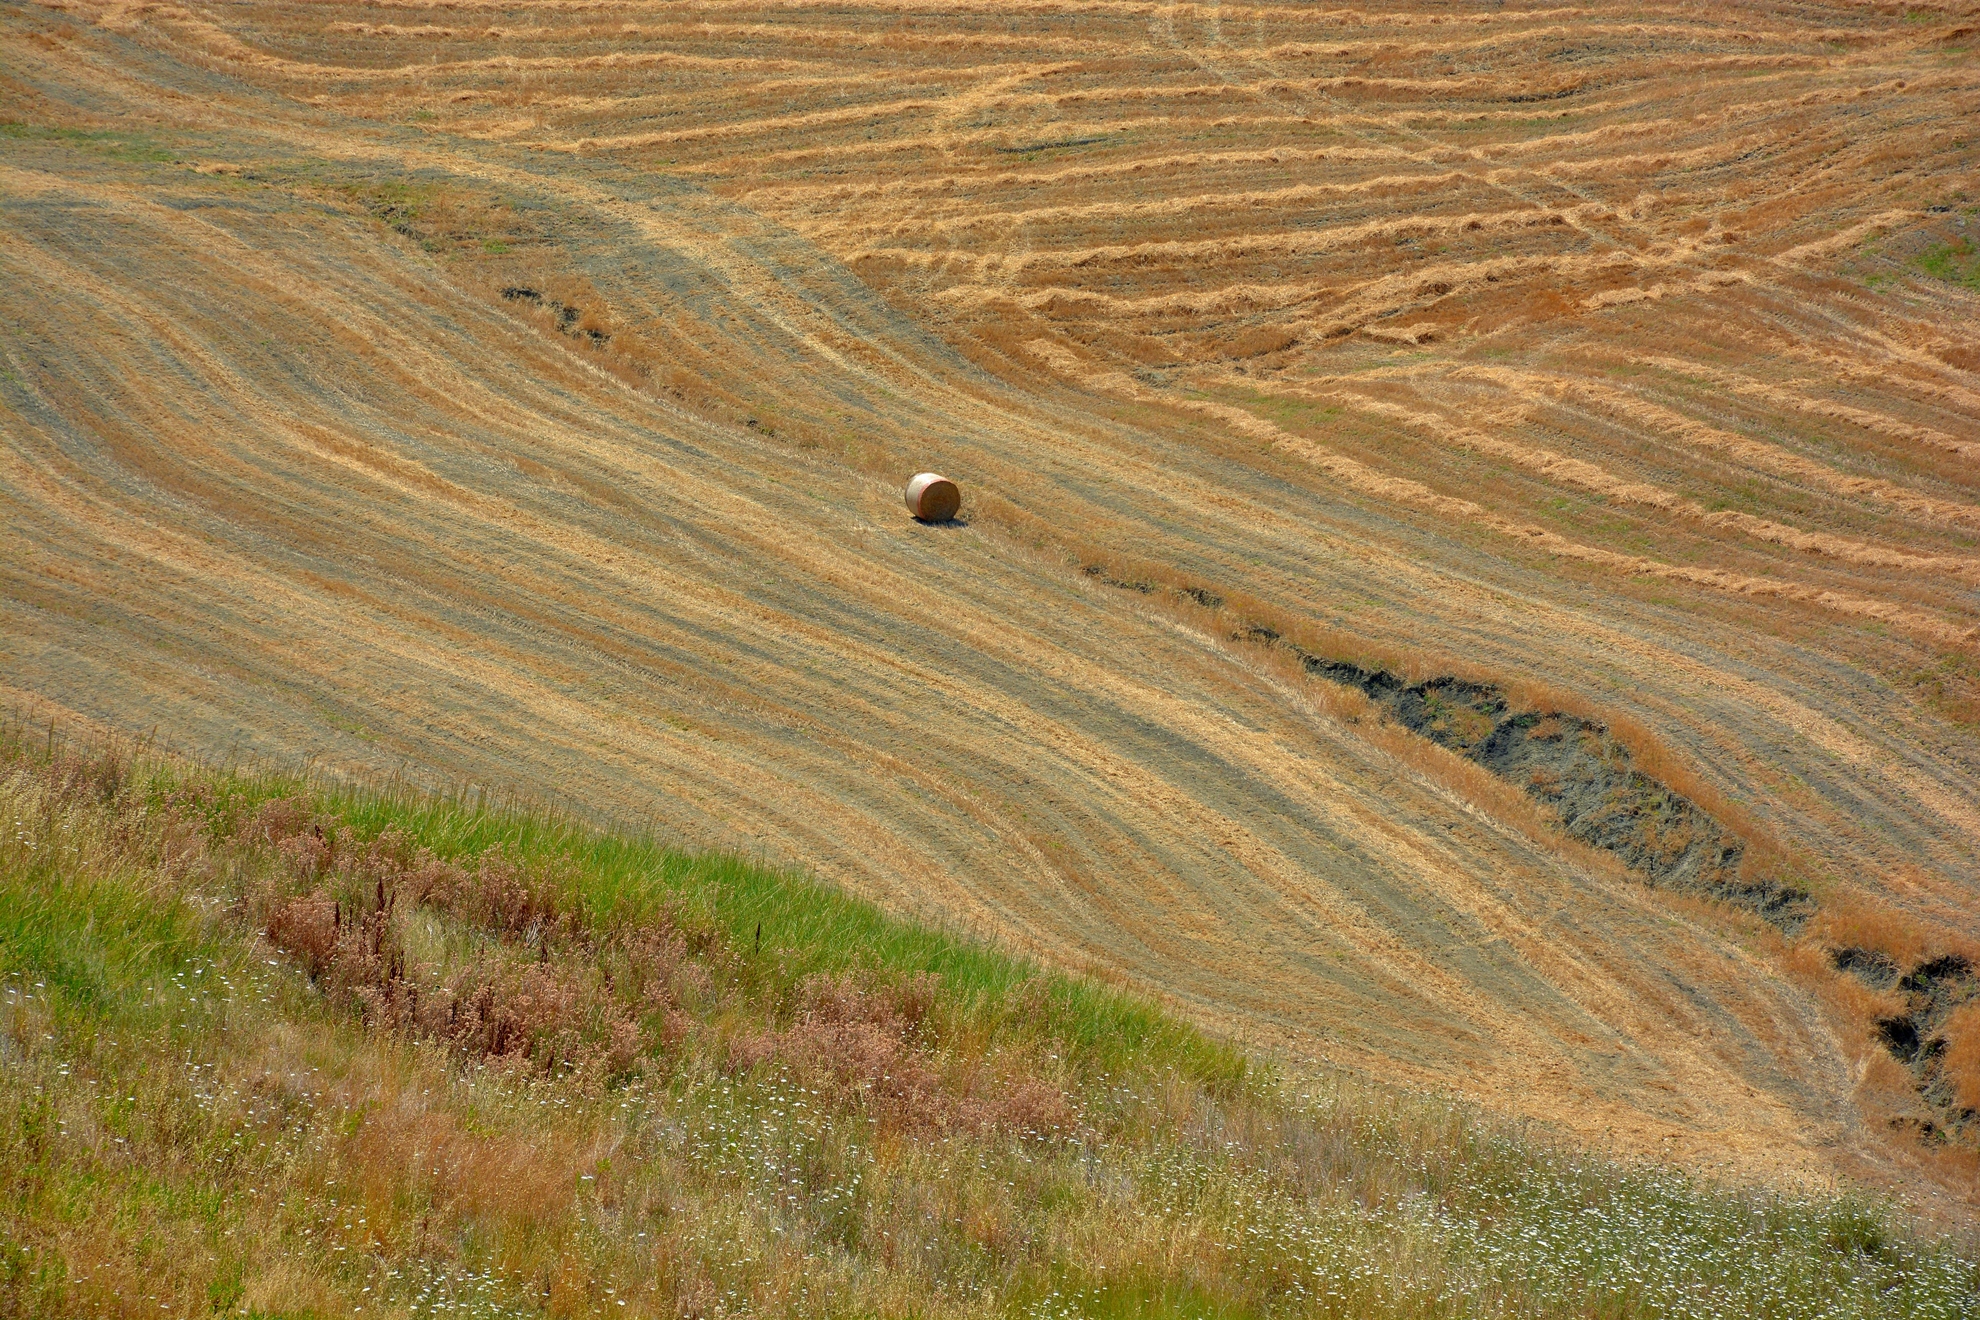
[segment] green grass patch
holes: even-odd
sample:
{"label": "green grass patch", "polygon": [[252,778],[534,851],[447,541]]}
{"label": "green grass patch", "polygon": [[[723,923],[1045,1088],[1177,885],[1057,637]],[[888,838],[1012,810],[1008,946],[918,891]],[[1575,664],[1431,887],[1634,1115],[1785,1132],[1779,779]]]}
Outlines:
{"label": "green grass patch", "polygon": [[1980,292],[1980,251],[1971,238],[1963,237],[1955,243],[1938,244],[1928,250],[1917,259],[1917,267],[1930,277]]}
{"label": "green grass patch", "polygon": [[1140,999],[881,912],[806,876],[524,809],[413,792],[39,749],[0,741],[0,1315],[393,1316],[1380,1317],[1971,1316],[1980,1277],[1956,1245],[1917,1234],[1890,1206],[1855,1195],[1791,1196],[1716,1186],[1671,1169],[1619,1165],[1509,1130],[1465,1108],[1325,1074],[1258,1064]]}
{"label": "green grass patch", "polygon": [[106,130],[35,124],[24,121],[0,121],[0,139],[58,144],[82,150],[112,160],[141,163],[171,162],[178,158],[178,152],[162,144],[155,135],[121,130]]}

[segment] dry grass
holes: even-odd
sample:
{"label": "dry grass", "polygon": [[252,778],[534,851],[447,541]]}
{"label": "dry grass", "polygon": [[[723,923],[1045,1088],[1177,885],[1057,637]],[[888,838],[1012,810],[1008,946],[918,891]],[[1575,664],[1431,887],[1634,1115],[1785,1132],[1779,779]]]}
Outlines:
{"label": "dry grass", "polygon": [[1980,1112],[1980,1004],[1968,1003],[1955,1008],[1940,1025],[1937,1035],[1947,1043],[1940,1061],[1942,1074],[1952,1085],[1954,1102],[1959,1109]]}
{"label": "dry grass", "polygon": [[[1139,768],[1175,792],[1085,812],[1106,712],[1132,687],[1249,720],[1250,676],[1165,688],[1173,653],[1138,643],[1090,646],[1080,700],[1047,714],[1030,678],[1076,670],[1043,626],[1064,583],[1023,556],[977,556],[969,534],[902,542],[873,514],[883,485],[757,443],[768,434],[877,478],[954,465],[980,518],[1022,544],[1110,552],[1184,623],[1228,636],[1255,621],[1324,655],[1492,681],[1535,709],[1587,713],[1630,746],[1635,763],[1739,832],[1749,873],[1842,888],[1913,851],[1961,925],[1976,799],[1960,740],[1970,683],[1972,473],[1957,460],[1976,413],[1971,354],[1944,329],[1971,320],[1962,235],[1972,92],[1959,61],[1903,15],[1840,5],[1606,19],[1525,8],[1442,19],[1408,3],[1355,11],[1323,45],[1302,10],[951,8],[901,27],[885,7],[668,15],[539,5],[512,22],[453,8],[136,10],[84,0],[57,18],[30,6],[7,21],[12,313],[8,617],[23,636],[20,687],[113,718],[176,711],[166,737],[199,746],[218,708],[291,750],[527,785],[627,817],[665,801],[682,829],[758,821],[785,856],[807,855],[822,824],[842,846],[819,863],[875,892],[951,894],[971,921],[992,909],[1070,959],[1093,947],[1148,985],[1182,984],[1119,920],[1064,916],[1063,892],[1160,921],[1165,891],[1225,912],[1230,875],[1196,823],[1316,754],[1302,739],[1256,780],[1151,751]],[[426,977],[428,931],[474,925],[440,902],[330,896],[297,879],[258,928],[323,956],[332,999],[464,1057],[562,1059],[565,1028],[424,1026],[390,997],[527,999],[554,1019],[606,1010],[597,981],[525,968],[514,940]],[[1020,740],[929,749],[917,798],[886,792],[900,731],[848,692],[900,685],[902,699],[1024,704],[1039,716]],[[927,608],[911,588],[967,565],[941,587],[1026,647],[992,677],[975,650],[915,649]],[[1533,808],[1432,748],[1384,741],[1401,760],[1528,830]],[[1367,864],[1251,874],[1283,896],[1351,894],[1401,857],[1379,849]],[[1093,844],[1079,863],[1023,854],[1041,815],[1073,816]],[[1521,1017],[1527,1005],[1472,983],[1426,1021]],[[1362,803],[1411,835],[1452,802]],[[1588,963],[1630,980],[1647,945],[1620,935]],[[1013,840],[969,849],[925,885],[926,839]],[[1737,1087],[1828,1064],[1751,1055]],[[1692,980],[1724,1003],[1746,991],[1735,961]],[[1298,1004],[1330,1003],[1327,977],[1279,981]],[[1305,684],[1314,705],[1356,719],[1355,700]],[[754,431],[692,423],[645,392]],[[1567,873],[1550,860],[1516,883],[1529,893]],[[1582,1001],[1621,1021],[1632,990]],[[1138,623],[1117,599],[1095,633]]]}
{"label": "dry grass", "polygon": [[[1444,1105],[1330,1078],[1233,1069],[1229,1055],[1128,1002],[879,921],[799,882],[461,807],[236,778],[110,755],[38,757],[8,743],[0,794],[13,829],[0,846],[0,984],[5,984],[0,1307],[32,1315],[1042,1315],[1635,1316],[1707,1302],[1720,1315],[1940,1315],[1972,1286],[1972,1267],[1855,1199],[1794,1200],[1717,1191],[1672,1174],[1573,1157]],[[495,1037],[426,1008],[471,982],[484,992],[480,1021],[514,1024]],[[736,940],[757,913],[779,914],[770,948]],[[860,949],[813,939],[864,921]]]}
{"label": "dry grass", "polygon": [[1828,903],[1811,923],[1810,935],[1834,948],[1858,948],[1885,954],[1904,970],[1943,956],[1959,955],[1980,966],[1980,943],[1954,930],[1924,922],[1909,914],[1866,897],[1840,896]]}
{"label": "dry grass", "polygon": [[1702,778],[1686,759],[1669,749],[1646,724],[1577,692],[1525,676],[1508,677],[1492,668],[1432,649],[1384,645],[1167,566],[1086,543],[1072,542],[1062,547],[1069,558],[1098,581],[1146,596],[1149,605],[1231,642],[1300,687],[1314,704],[1337,718],[1366,726],[1364,734],[1402,762],[1430,775],[1502,819],[1519,822],[1530,836],[1569,850],[1604,874],[1616,870],[1612,859],[1548,829],[1552,813],[1461,756],[1398,729],[1383,727],[1377,708],[1360,693],[1306,674],[1299,653],[1353,664],[1368,672],[1386,671],[1411,684],[1450,677],[1500,690],[1511,711],[1573,717],[1601,728],[1626,751],[1632,768],[1698,807],[1741,842],[1740,878],[1804,888],[1819,872],[1801,850],[1779,840],[1752,815]]}
{"label": "dry grass", "polygon": [[[1783,964],[1798,983],[1815,991],[1827,1004],[1833,1018],[1847,1025],[1846,1047],[1853,1062],[1862,1063],[1874,1056],[1890,1063],[1888,1054],[1874,1036],[1874,1023],[1902,1010],[1902,998],[1890,992],[1877,990],[1848,975],[1836,971],[1831,953],[1836,946],[1827,943],[1819,934],[1785,947],[1781,952]],[[1909,1078],[1902,1089],[1907,1097],[1913,1088]]]}

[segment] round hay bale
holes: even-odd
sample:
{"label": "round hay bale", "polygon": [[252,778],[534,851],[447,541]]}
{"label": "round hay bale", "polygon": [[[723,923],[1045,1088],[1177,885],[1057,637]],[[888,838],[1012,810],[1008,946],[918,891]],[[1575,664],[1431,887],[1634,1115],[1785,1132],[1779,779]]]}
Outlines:
{"label": "round hay bale", "polygon": [[960,508],[960,493],[956,483],[934,472],[923,472],[913,477],[905,489],[905,499],[908,509],[915,518],[928,522],[940,522],[952,519]]}

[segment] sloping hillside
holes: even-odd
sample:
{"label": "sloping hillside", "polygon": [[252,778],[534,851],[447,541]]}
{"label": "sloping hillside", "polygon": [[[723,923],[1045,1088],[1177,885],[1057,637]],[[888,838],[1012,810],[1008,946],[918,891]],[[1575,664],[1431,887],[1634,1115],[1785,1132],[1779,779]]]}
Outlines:
{"label": "sloping hillside", "polygon": [[[157,735],[171,744],[488,786],[810,867],[858,894],[1159,993],[1203,1023],[1397,1080],[1457,1090],[1631,1151],[1792,1177],[1846,1173],[1966,1194],[1980,1037],[1959,1013],[1975,938],[1979,365],[1972,353],[1976,72],[1966,10],[1656,8],[1625,19],[1567,9],[1326,13],[1224,6],[233,5],[77,4],[6,14],[0,304],[0,680],[25,711]],[[928,466],[964,483],[963,522],[926,528],[904,518],[900,479]],[[1543,763],[1489,751],[1503,729],[1553,739]]]}
{"label": "sloping hillside", "polygon": [[1971,1315],[1975,1265],[1861,1198],[1743,1193],[1566,1151],[1464,1110],[1327,1075],[1264,1069],[1134,999],[897,921],[797,877],[529,814],[372,790],[215,773],[180,763],[23,746],[11,728],[0,739],[0,1002],[0,1313],[25,1316],[854,1316],[1417,1317],[1738,1315],[1811,1318]]}

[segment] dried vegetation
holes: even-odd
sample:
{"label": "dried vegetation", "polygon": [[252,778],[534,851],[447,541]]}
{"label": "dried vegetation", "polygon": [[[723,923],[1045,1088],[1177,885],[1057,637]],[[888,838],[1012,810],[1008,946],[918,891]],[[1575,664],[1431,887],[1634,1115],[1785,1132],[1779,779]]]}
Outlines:
{"label": "dried vegetation", "polygon": [[1684,1311],[1773,1316],[1969,1315],[1975,1269],[1951,1244],[1914,1235],[1890,1209],[1852,1196],[1762,1196],[1579,1156],[1450,1106],[1245,1061],[1141,1004],[889,921],[803,880],[517,814],[353,789],[233,776],[113,753],[40,752],[11,737],[0,748],[0,981],[5,993],[0,1080],[0,1309],[19,1315],[949,1315],[1652,1316]]}
{"label": "dried vegetation", "polygon": [[[1899,1163],[1971,1132],[1963,981],[1940,962],[1973,936],[1976,508],[1975,161],[1970,8],[1669,6],[1621,21],[1536,7],[994,6],[527,5],[505,18],[453,5],[178,8],[64,0],[6,16],[5,540],[0,569],[7,683],[30,696],[216,747],[246,727],[290,750],[507,783],[714,836],[736,820],[854,885],[927,903],[1377,1066],[1405,1060],[1598,1134],[1634,1105],[1625,1129],[1819,1161],[1906,1122]],[[495,935],[482,915],[501,857],[446,858],[464,877],[423,889],[416,854],[368,864],[327,836],[321,873],[283,872],[250,923],[312,966],[327,998],[406,1041],[526,1076],[615,1079],[699,1001],[624,1008],[642,954],[579,922]],[[721,1047],[845,1056],[807,1082],[883,1103],[997,1131],[1004,1075],[921,1060],[910,989],[792,985],[788,1015]],[[1588,751],[1653,828],[1610,831],[1551,764],[1498,776],[1477,757],[1508,714]],[[898,476],[931,465],[965,478],[972,531],[896,537]],[[1601,909],[1630,877],[1619,859],[1657,864],[1744,908],[1623,903],[1573,937],[1554,918]],[[1420,711],[1313,678],[1313,659],[1424,686]],[[1840,1146],[1822,1134],[1858,1075],[1878,1081]],[[1739,945],[1778,954],[1799,981],[1779,994]],[[883,695],[945,714],[910,740]],[[1698,938],[1656,944],[1666,912],[1697,919]],[[1474,808],[1538,847],[1467,830]],[[1843,931],[1872,905],[1900,926]]]}

